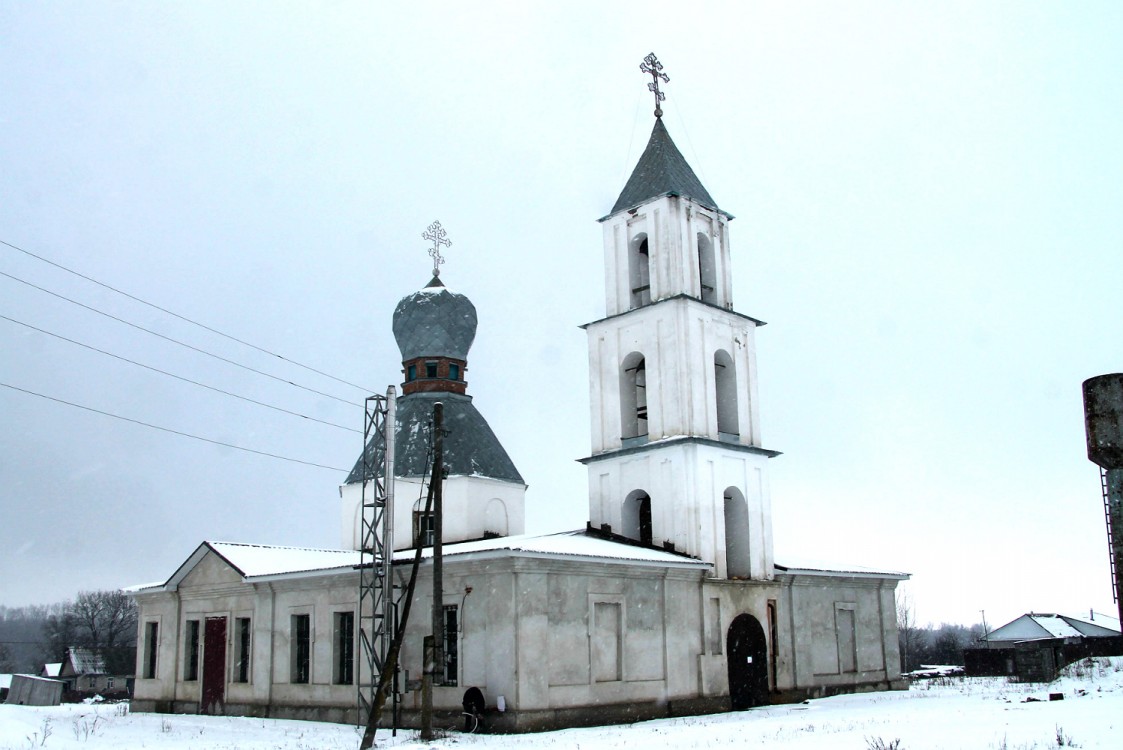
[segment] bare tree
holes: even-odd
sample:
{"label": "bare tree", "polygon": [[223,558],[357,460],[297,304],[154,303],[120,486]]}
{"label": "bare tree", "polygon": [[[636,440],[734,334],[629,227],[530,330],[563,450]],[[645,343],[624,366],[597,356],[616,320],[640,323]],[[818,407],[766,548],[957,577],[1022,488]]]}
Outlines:
{"label": "bare tree", "polygon": [[62,660],[67,648],[74,646],[92,649],[105,659],[107,671],[116,674],[127,674],[132,670],[137,624],[137,610],[134,600],[119,591],[89,591],[79,593],[74,602],[66,602],[46,619],[49,660]]}
{"label": "bare tree", "polygon": [[897,591],[896,608],[898,636],[901,658],[902,671],[907,672],[917,668],[914,663],[918,630],[916,623],[915,610],[910,594],[905,591]]}

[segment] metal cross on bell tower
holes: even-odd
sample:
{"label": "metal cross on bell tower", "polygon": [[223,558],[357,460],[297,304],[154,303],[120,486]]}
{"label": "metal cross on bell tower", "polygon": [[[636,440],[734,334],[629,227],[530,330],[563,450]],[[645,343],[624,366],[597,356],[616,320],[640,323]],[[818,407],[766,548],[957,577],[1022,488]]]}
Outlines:
{"label": "metal cross on bell tower", "polygon": [[662,112],[660,103],[665,99],[665,95],[659,88],[659,81],[661,80],[665,83],[669,82],[669,76],[661,72],[664,66],[659,62],[654,53],[650,53],[644,59],[640,66],[641,72],[652,75],[653,81],[648,84],[649,91],[654,92],[656,107],[654,113],[657,118],[661,118]]}
{"label": "metal cross on bell tower", "polygon": [[434,265],[433,272],[434,277],[439,277],[440,269],[439,267],[445,262],[445,258],[441,255],[440,250],[442,245],[449,247],[452,245],[451,240],[447,239],[446,233],[439,221],[434,221],[422,235],[423,239],[428,240],[433,243],[433,247],[428,251],[433,260]]}

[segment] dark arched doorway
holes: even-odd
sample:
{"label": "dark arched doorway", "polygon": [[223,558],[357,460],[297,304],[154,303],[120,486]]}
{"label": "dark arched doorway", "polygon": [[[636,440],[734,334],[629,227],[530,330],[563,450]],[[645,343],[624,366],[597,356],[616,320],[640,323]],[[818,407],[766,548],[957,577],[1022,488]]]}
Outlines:
{"label": "dark arched doorway", "polygon": [[740,710],[768,704],[768,651],[764,630],[756,618],[748,614],[740,614],[732,622],[727,633],[727,658],[729,685],[732,710]]}

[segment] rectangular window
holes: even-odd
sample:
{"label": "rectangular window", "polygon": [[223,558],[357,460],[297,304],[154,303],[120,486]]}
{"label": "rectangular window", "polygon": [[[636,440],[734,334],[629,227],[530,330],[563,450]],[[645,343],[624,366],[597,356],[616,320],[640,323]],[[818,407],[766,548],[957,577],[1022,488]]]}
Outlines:
{"label": "rectangular window", "polygon": [[184,657],[183,680],[188,681],[194,681],[198,679],[199,673],[200,620],[187,620],[186,625],[184,647]]}
{"label": "rectangular window", "polygon": [[290,651],[291,669],[290,682],[295,683],[308,684],[310,677],[311,638],[310,615],[306,614],[291,615],[290,630]]}
{"label": "rectangular window", "polygon": [[417,546],[425,547],[434,545],[435,535],[435,520],[433,514],[416,511],[414,513],[414,536]]}
{"label": "rectangular window", "polygon": [[407,367],[407,382],[411,382],[417,379],[417,368],[415,364],[412,364]]}
{"label": "rectangular window", "polygon": [[349,611],[334,613],[334,656],[333,683],[338,684],[351,685],[354,680],[354,613]]}
{"label": "rectangular window", "polygon": [[107,683],[106,685],[107,689],[113,689],[115,686],[115,681],[114,677],[107,677]]}
{"label": "rectangular window", "polygon": [[436,362],[426,362],[425,365],[427,378],[437,378],[438,363]]}
{"label": "rectangular window", "polygon": [[458,686],[458,607],[454,605],[444,605],[444,612],[444,686]]}
{"label": "rectangular window", "polygon": [[460,369],[459,365],[455,364],[449,364],[449,380],[460,380]]}
{"label": "rectangular window", "polygon": [[145,624],[145,652],[143,677],[151,679],[156,677],[157,672],[158,634],[159,629],[158,622],[150,621]]}
{"label": "rectangular window", "polygon": [[236,618],[235,623],[235,682],[245,683],[249,682],[251,650],[251,618]]}

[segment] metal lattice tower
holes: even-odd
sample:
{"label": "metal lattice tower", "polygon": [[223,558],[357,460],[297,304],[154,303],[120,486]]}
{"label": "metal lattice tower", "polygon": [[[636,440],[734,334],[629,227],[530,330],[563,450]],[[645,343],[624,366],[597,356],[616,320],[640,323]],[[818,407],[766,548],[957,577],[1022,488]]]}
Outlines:
{"label": "metal lattice tower", "polygon": [[393,636],[394,612],[393,582],[391,568],[393,549],[394,435],[396,419],[396,388],[390,385],[385,396],[370,396],[365,401],[361,521],[359,592],[359,636],[363,659],[358,680],[359,724],[365,723],[374,699]]}

